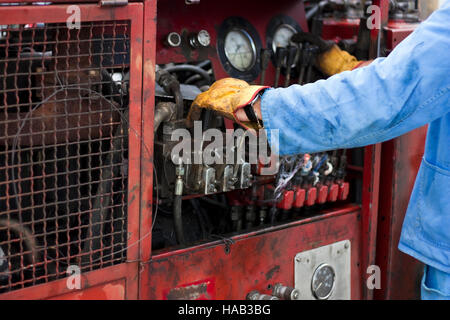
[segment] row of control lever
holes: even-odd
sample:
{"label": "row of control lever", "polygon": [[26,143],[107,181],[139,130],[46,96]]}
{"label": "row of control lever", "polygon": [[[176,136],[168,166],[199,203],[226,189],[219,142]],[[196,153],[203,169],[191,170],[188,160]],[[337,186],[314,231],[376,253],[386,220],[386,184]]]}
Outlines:
{"label": "row of control lever", "polygon": [[[297,70],[298,76],[297,83],[301,85],[312,81],[312,72],[315,58],[319,51],[319,48],[315,45],[307,43],[302,43],[297,46],[293,45],[286,47],[278,47],[274,55],[274,59],[276,71],[275,75],[274,88],[279,87],[280,77],[283,69],[285,72],[285,78],[284,87],[288,87],[291,83],[291,77],[293,73],[293,70]],[[271,50],[267,49],[261,49],[261,71],[260,84],[263,85],[265,84],[266,73],[272,54]]]}

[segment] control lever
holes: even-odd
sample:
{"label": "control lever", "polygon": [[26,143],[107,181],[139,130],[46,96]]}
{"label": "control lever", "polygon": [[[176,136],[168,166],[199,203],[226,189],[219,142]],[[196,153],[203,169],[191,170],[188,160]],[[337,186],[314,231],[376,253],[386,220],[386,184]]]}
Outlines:
{"label": "control lever", "polygon": [[271,56],[271,51],[268,49],[261,49],[260,60],[261,58],[261,73],[260,84],[263,85],[264,85],[265,81],[266,70],[267,70],[270,60]]}
{"label": "control lever", "polygon": [[299,85],[303,85],[303,81],[305,76],[306,68],[308,67],[309,63],[309,57],[308,59],[309,51],[309,45],[310,44],[306,43],[304,45],[300,44],[299,50],[300,52],[299,57],[300,55],[299,70],[300,68],[299,73],[298,83]]}
{"label": "control lever", "polygon": [[287,53],[286,68],[287,66],[286,73],[285,83],[284,87],[288,87],[290,84],[291,75],[292,67],[295,62],[295,60],[297,56],[298,51],[298,47],[296,46],[289,46],[287,49]]}
{"label": "control lever", "polygon": [[309,47],[309,51],[308,56],[309,60],[307,74],[306,79],[306,83],[310,83],[312,80],[312,75],[313,65],[314,59],[316,55],[319,51],[319,47],[315,45],[313,45]]}
{"label": "control lever", "polygon": [[277,47],[276,54],[275,52],[276,64],[276,71],[274,87],[278,87],[280,75],[281,73],[281,69],[286,58],[287,54],[287,49],[283,47]]}
{"label": "control lever", "polygon": [[[315,56],[319,51],[319,50],[318,46],[312,45],[308,44],[310,43],[305,43],[302,50],[301,54],[300,73],[299,77],[298,84],[303,85],[304,83],[308,83],[311,81],[312,77],[312,70]],[[304,81],[305,79],[305,71],[306,73],[306,81]]]}

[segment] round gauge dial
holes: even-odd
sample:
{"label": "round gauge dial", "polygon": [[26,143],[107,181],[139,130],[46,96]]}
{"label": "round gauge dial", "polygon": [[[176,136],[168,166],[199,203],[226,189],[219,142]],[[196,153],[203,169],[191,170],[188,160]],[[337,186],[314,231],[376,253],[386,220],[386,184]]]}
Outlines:
{"label": "round gauge dial", "polygon": [[317,299],[322,300],[328,299],[331,295],[333,291],[335,282],[335,277],[336,277],[334,269],[330,265],[322,264],[315,271],[313,275],[312,280],[311,287],[312,285],[312,291],[314,295]]}
{"label": "round gauge dial", "polygon": [[253,40],[250,36],[245,30],[239,29],[234,29],[227,33],[224,42],[224,48],[225,54],[228,60],[233,67],[239,71],[244,72],[252,68],[255,63],[256,59],[256,48]]}
{"label": "round gauge dial", "polygon": [[292,44],[290,40],[293,35],[297,33],[296,29],[292,26],[287,24],[281,24],[276,30],[273,36],[272,48],[273,52],[276,52],[277,47],[287,47]]}

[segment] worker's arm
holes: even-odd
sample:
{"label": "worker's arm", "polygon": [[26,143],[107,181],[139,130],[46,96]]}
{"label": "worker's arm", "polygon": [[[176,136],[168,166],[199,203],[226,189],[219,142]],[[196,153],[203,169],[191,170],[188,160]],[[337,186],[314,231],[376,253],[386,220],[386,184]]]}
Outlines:
{"label": "worker's arm", "polygon": [[415,32],[401,43],[388,57],[378,59],[369,66],[349,72],[342,73],[325,80],[303,86],[292,86],[288,88],[266,90],[261,99],[261,112],[264,125],[270,139],[274,129],[279,131],[279,142],[271,141],[280,154],[293,154],[363,146],[388,140],[440,118],[450,111],[450,1],[446,1],[428,20],[421,24]]}

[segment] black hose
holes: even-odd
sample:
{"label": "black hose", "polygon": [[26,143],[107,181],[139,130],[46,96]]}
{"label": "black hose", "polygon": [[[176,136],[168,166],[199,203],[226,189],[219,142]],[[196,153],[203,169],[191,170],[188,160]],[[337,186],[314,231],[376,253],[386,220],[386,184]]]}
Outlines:
{"label": "black hose", "polygon": [[180,195],[176,195],[174,201],[173,216],[174,214],[174,225],[177,242],[180,244],[185,244],[184,232],[183,228],[182,215],[182,196]]}
{"label": "black hose", "polygon": [[185,64],[181,64],[183,65],[178,65],[165,68],[164,70],[170,73],[179,72],[193,72],[199,74],[209,83],[211,83],[211,78],[208,72],[201,68],[197,66]]}
{"label": "black hose", "polygon": [[183,119],[184,105],[183,98],[181,92],[180,84],[176,77],[170,74],[170,72],[165,69],[161,69],[156,73],[155,78],[156,82],[169,94],[171,94],[174,96],[176,105],[176,119],[179,120]]}
{"label": "black hose", "polygon": [[190,199],[191,204],[194,209],[194,211],[198,217],[200,226],[202,232],[203,238],[207,238],[208,234],[208,233],[205,227],[206,223],[206,222],[203,216],[202,210],[198,202],[197,203],[197,199]]}
{"label": "black hose", "polygon": [[176,119],[179,120],[183,119],[184,115],[184,103],[180,87],[179,85],[173,92],[175,98],[176,110],[177,110],[176,115]]}

